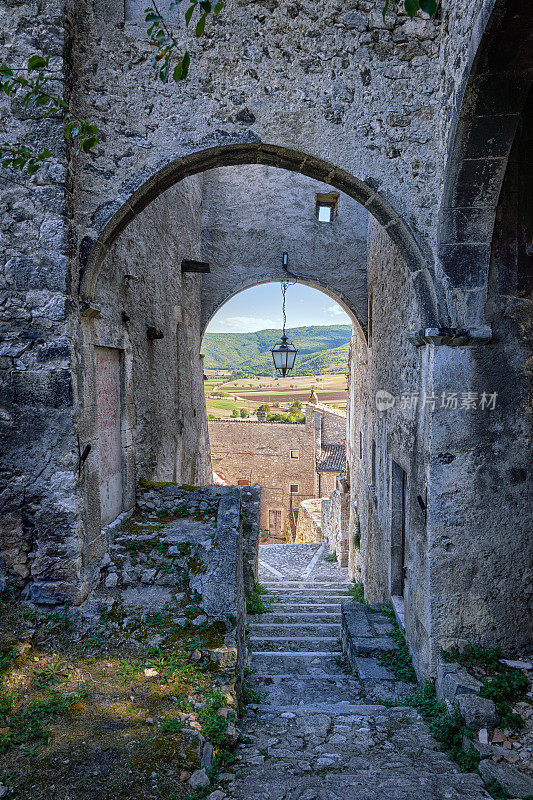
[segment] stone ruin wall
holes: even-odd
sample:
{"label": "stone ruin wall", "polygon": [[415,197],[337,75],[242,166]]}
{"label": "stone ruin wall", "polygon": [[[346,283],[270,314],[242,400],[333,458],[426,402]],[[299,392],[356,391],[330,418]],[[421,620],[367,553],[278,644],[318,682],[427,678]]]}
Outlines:
{"label": "stone ruin wall", "polygon": [[[302,501],[316,496],[315,452],[314,443],[314,419],[310,416],[304,424],[230,420],[209,420],[208,424],[213,470],[222,476],[228,484],[237,484],[239,480],[247,480],[251,485],[261,485],[261,531],[264,536],[269,529],[269,510],[282,511],[281,524],[282,537],[289,526],[288,511],[290,504],[290,484],[298,484],[299,492],[293,495],[293,505],[296,509]],[[299,459],[290,459],[291,449],[299,450]]]}

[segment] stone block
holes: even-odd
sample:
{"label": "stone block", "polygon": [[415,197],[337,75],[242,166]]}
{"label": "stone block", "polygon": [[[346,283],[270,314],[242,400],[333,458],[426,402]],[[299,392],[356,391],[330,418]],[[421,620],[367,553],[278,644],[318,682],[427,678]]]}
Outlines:
{"label": "stone block", "polygon": [[466,727],[472,730],[476,731],[482,728],[493,729],[498,723],[498,717],[495,705],[493,701],[475,694],[464,694],[459,696],[457,701],[461,713],[465,721]]}
{"label": "stone block", "polygon": [[468,674],[466,670],[455,663],[447,663],[440,661],[437,670],[436,689],[438,699],[446,701],[452,705],[457,704],[458,696],[469,694],[477,694],[482,687],[481,683]]}
{"label": "stone block", "polygon": [[207,775],[205,768],[202,768],[193,772],[188,782],[192,789],[199,789],[204,788],[210,785],[210,781]]}
{"label": "stone block", "polygon": [[14,403],[23,406],[44,406],[54,408],[59,408],[71,405],[73,400],[71,375],[69,370],[46,371],[37,371],[14,372],[12,376]]}
{"label": "stone block", "polygon": [[486,782],[492,779],[496,781],[507,791],[509,796],[513,798],[525,798],[533,796],[533,777],[520,771],[515,767],[500,763],[496,763],[489,759],[487,760],[482,760],[479,766],[479,770],[484,781]]}

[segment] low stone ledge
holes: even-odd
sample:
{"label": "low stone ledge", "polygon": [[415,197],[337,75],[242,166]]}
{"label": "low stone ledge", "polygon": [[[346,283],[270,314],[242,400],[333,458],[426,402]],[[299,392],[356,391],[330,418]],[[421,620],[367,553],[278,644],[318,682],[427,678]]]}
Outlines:
{"label": "low stone ledge", "polygon": [[511,798],[528,798],[533,796],[533,778],[525,773],[510,765],[500,763],[496,763],[490,759],[480,761],[479,770],[484,781],[495,780],[503,787]]}
{"label": "low stone ledge", "polygon": [[450,662],[450,663],[440,660],[437,667],[436,688],[437,698],[448,703],[453,706],[458,704],[458,698],[462,695],[472,694],[476,696],[482,687],[482,684],[474,678],[462,667],[458,663]]}

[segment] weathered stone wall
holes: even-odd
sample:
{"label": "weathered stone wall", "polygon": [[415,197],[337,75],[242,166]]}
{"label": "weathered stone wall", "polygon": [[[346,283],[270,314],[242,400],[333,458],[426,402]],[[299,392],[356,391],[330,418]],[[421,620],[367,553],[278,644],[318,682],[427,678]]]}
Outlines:
{"label": "weathered stone wall", "polygon": [[[201,275],[181,274],[181,259],[199,255],[200,235],[201,184],[197,178],[191,178],[155,201],[153,205],[137,218],[112,249],[105,261],[95,291],[94,307],[99,313],[84,324],[79,380],[83,385],[84,406],[79,428],[81,441],[98,442],[97,396],[98,376],[94,360],[94,347],[116,348],[121,354],[122,386],[121,399],[124,508],[132,506],[136,482],[141,478],[152,481],[178,480],[190,484],[205,483],[209,476],[206,441],[207,431],[203,393],[199,322]],[[98,501],[101,454],[96,446],[84,470],[85,483],[95,536],[100,527],[94,513]]]}
{"label": "weathered stone wall", "polygon": [[322,515],[321,511],[322,503],[322,499],[309,499],[301,502],[299,507],[295,541],[296,543],[319,542],[323,541],[322,524]]}
{"label": "weathered stone wall", "polygon": [[[531,258],[526,249],[533,235],[531,161],[533,129],[533,91],[529,98],[509,159],[498,208],[492,253],[487,315],[493,330],[493,339],[489,345],[452,352],[436,351],[434,357],[435,384],[451,391],[474,391],[476,410],[449,412],[431,431],[434,453],[430,475],[433,582],[435,587],[432,599],[435,630],[445,647],[455,636],[492,642],[498,640],[510,646],[526,644],[531,638],[531,604],[533,600],[533,557],[531,489],[532,386],[533,318]],[[494,408],[482,409],[482,393],[496,395]]]}
{"label": "weathered stone wall", "polygon": [[[261,529],[263,536],[269,531],[269,511],[281,511],[281,532],[283,536],[289,524],[288,515],[291,499],[290,485],[298,485],[299,491],[292,494],[293,507],[297,509],[301,501],[316,496],[316,483],[314,437],[314,415],[308,417],[305,424],[291,423],[260,422],[251,420],[208,420],[212,467],[228,483],[236,485],[240,479],[261,486]],[[299,450],[299,458],[291,459],[290,450]]]}
{"label": "weathered stone wall", "polygon": [[[210,170],[204,174],[202,256],[210,265],[210,274],[204,276],[202,288],[202,328],[206,326],[219,307],[238,291],[265,281],[295,279],[324,289],[347,309],[365,328],[367,307],[366,250],[368,212],[348,195],[340,193],[335,216],[331,223],[319,222],[316,213],[316,194],[332,192],[330,186],[299,174],[262,165],[246,165]],[[289,259],[288,272],[282,268],[282,252],[287,252]]]}
{"label": "weathered stone wall", "polygon": [[337,554],[337,561],[341,567],[347,567],[349,562],[349,497],[346,493],[336,490],[330,494],[328,498],[322,500],[322,522],[321,526],[324,539],[328,544],[333,553]]}
{"label": "weathered stone wall", "polygon": [[[406,627],[419,669],[423,672],[429,669],[430,637],[428,557],[424,517],[415,498],[425,492],[424,454],[428,443],[426,413],[422,403],[400,399],[418,395],[424,390],[428,368],[426,350],[414,348],[407,338],[407,333],[418,325],[416,302],[412,288],[406,278],[406,268],[396,249],[381,229],[371,223],[369,238],[369,292],[372,299],[372,335],[369,347],[355,329],[352,337],[350,363],[351,387],[348,411],[348,464],[352,506],[356,506],[361,533],[360,554],[354,539],[357,523],[353,507],[348,537],[349,557],[353,577],[357,577],[359,559],[367,599],[372,603],[389,597],[394,573],[393,554],[391,532],[392,519],[391,494],[392,463],[396,463],[407,474],[405,564],[407,574],[405,583]],[[380,411],[376,409],[375,394],[379,390],[387,391],[394,399],[393,407]]]}
{"label": "weathered stone wall", "polygon": [[[68,154],[60,124],[53,120],[37,121],[39,114],[23,108],[20,96],[10,99],[3,95],[0,99],[0,122],[7,139],[24,141],[38,150],[49,147],[55,163],[25,183],[24,179],[1,180],[2,210],[0,225],[2,256],[0,260],[0,502],[2,545],[9,576],[23,586],[29,580],[56,581],[64,598],[77,599],[83,594],[80,530],[78,526],[76,495],[76,445],[73,425],[74,401],[71,374],[71,343],[69,333],[69,261],[73,239],[71,235],[72,204]],[[2,62],[7,59],[14,68],[21,67],[41,45],[52,57],[50,66],[58,71],[54,88],[60,96],[68,99],[69,50],[61,2],[5,4],[0,9]]]}

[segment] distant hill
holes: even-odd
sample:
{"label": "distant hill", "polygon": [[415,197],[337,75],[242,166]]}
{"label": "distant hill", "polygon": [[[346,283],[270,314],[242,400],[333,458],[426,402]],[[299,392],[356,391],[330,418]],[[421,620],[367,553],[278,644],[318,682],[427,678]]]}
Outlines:
{"label": "distant hill", "polygon": [[[201,347],[205,357],[204,366],[209,369],[230,369],[237,373],[241,372],[261,376],[272,375],[273,364],[270,349],[281,337],[282,331],[278,329],[267,329],[262,331],[243,333],[206,333]],[[296,375],[304,375],[338,373],[344,372],[346,368],[351,331],[351,325],[332,325],[330,326],[311,326],[287,329],[287,335],[298,349],[298,353],[295,367],[291,374]]]}

